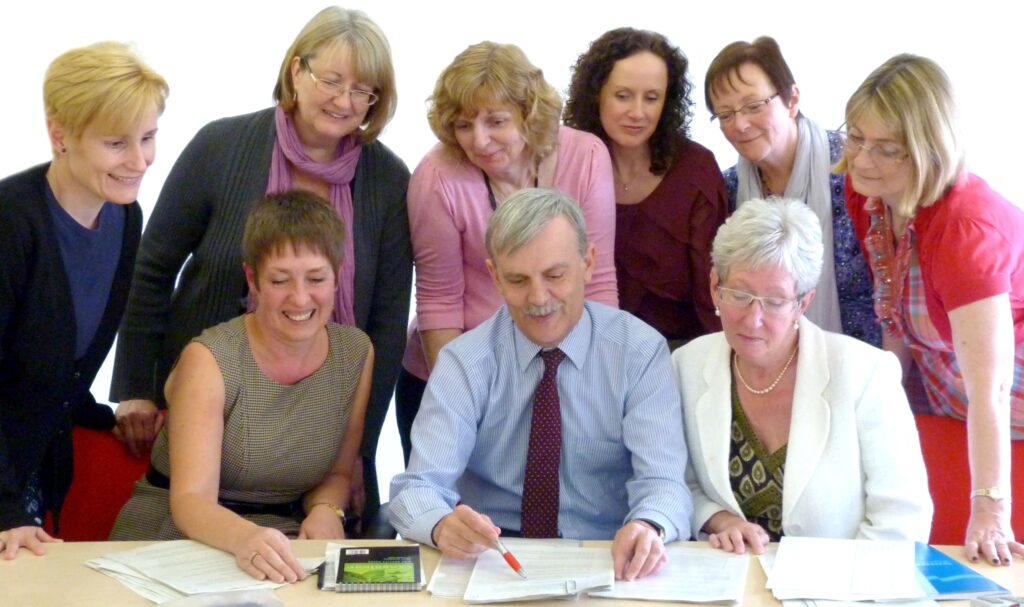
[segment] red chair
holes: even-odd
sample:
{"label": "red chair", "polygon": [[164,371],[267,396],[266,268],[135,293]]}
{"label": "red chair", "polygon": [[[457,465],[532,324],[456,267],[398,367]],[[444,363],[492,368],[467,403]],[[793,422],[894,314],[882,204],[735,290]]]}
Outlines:
{"label": "red chair", "polygon": [[61,512],[59,537],[68,541],[106,541],[118,514],[132,493],[134,483],[145,474],[149,464],[149,457],[136,458],[131,456],[110,431],[98,431],[76,426],[73,431],[74,455],[74,477]]}
{"label": "red chair", "polygon": [[[935,509],[929,543],[956,545],[963,543],[970,512],[969,496],[971,489],[970,472],[968,458],[966,423],[949,417],[929,414],[915,414],[923,454],[928,474],[929,487]],[[1018,538],[1024,537],[1024,440],[1012,442],[1012,525]]]}

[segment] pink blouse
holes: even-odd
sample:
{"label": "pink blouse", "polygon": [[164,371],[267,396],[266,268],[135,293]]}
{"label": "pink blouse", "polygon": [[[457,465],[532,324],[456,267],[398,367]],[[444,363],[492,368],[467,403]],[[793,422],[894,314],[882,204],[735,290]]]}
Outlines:
{"label": "pink blouse", "polygon": [[[439,143],[429,151],[412,175],[408,195],[408,207],[416,273],[416,316],[413,320],[403,365],[413,375],[426,380],[428,371],[418,330],[449,329],[470,330],[491,316],[504,302],[491,280],[485,265],[487,254],[484,243],[485,229],[492,212],[482,170],[467,161],[456,157]],[[585,298],[618,307],[618,297],[614,259],[615,224],[616,220],[612,166],[606,147],[596,136],[564,126],[558,132],[557,164],[553,186],[579,202],[585,216],[588,238],[597,250],[595,269]]]}

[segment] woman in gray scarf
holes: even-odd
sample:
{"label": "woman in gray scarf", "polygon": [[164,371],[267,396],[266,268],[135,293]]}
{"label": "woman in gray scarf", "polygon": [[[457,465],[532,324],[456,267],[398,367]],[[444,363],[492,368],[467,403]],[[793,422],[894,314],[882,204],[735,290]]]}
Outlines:
{"label": "woman in gray scarf", "polygon": [[817,295],[807,312],[808,317],[824,329],[849,335],[878,346],[881,340],[880,330],[874,318],[871,283],[866,262],[854,235],[852,225],[845,209],[843,175],[833,175],[830,168],[842,156],[843,142],[839,133],[824,130],[799,111],[800,92],[775,40],[769,37],[760,37],[752,42],[738,41],[727,45],[712,61],[705,78],[705,99],[713,120],[717,120],[725,136],[739,153],[738,164],[723,172],[732,209],[750,199],[779,196],[804,200],[821,221],[826,254]]}

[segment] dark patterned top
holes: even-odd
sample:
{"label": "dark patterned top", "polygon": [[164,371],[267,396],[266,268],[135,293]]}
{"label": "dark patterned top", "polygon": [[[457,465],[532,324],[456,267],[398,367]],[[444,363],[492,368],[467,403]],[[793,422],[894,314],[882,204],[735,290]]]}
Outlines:
{"label": "dark patterned top", "polygon": [[[879,347],[881,343],[881,329],[875,318],[872,295],[873,287],[867,264],[855,235],[852,223],[846,208],[844,182],[845,174],[834,174],[830,175],[833,225],[833,248],[835,275],[843,333]],[[737,202],[738,180],[737,166],[733,166],[723,172],[729,199],[730,212],[735,210]],[[838,162],[843,152],[844,144],[841,135],[834,131],[828,131],[831,164]]]}
{"label": "dark patterned top", "polygon": [[767,532],[772,542],[778,542],[783,535],[782,522],[782,497],[787,444],[770,454],[755,433],[741,405],[734,378],[732,385],[732,418],[730,442],[729,473],[733,493],[744,515],[748,521],[758,524]]}

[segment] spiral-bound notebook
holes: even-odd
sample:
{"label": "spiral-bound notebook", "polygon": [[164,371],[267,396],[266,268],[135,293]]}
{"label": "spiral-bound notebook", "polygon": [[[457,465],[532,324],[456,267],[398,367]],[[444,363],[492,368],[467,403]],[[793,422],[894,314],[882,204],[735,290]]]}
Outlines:
{"label": "spiral-bound notebook", "polygon": [[318,573],[318,588],[338,592],[375,592],[416,591],[425,586],[421,568],[419,545],[356,547],[328,544],[324,562]]}

